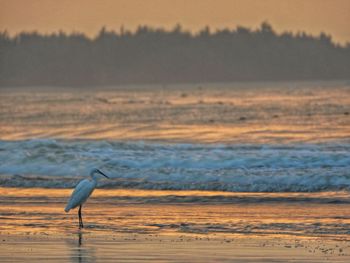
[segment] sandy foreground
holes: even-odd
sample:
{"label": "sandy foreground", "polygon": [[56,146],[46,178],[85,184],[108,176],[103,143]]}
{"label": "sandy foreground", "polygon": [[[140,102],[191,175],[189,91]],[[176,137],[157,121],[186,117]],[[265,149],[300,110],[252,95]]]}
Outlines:
{"label": "sandy foreground", "polygon": [[[68,214],[64,213],[63,208],[71,190],[67,189],[34,189],[0,188],[0,262],[222,262],[350,262],[350,239],[346,228],[350,217],[349,204],[310,203],[304,202],[276,202],[248,203],[243,194],[226,194],[244,200],[236,203],[210,200],[211,195],[217,197],[218,193],[208,192],[188,192],[121,190],[97,190],[87,204],[83,211],[85,228],[80,231],[77,226],[77,215],[75,210]],[[207,203],[189,201],[183,203],[183,196],[206,196]],[[169,195],[174,198],[169,202]]]}

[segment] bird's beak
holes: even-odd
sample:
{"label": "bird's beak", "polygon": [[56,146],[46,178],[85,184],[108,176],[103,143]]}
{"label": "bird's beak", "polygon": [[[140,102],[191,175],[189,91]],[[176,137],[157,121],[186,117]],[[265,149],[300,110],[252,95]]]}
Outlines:
{"label": "bird's beak", "polygon": [[99,169],[98,171],[99,173],[105,177],[109,179],[111,177],[109,177],[101,171]]}

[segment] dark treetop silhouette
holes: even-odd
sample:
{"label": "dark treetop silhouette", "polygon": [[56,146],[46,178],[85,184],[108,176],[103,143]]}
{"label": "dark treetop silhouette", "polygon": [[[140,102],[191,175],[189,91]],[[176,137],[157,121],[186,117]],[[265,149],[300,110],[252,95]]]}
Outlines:
{"label": "dark treetop silhouette", "polygon": [[287,31],[277,35],[269,23],[264,22],[259,29],[253,30],[240,26],[233,30],[225,29],[213,32],[207,27],[195,34],[182,30],[180,25],[169,31],[141,26],[133,33],[122,28],[118,33],[102,28],[96,38],[91,39],[80,33],[66,34],[62,32],[46,35],[35,32],[19,34],[11,38],[6,32],[0,33],[0,86],[41,85],[69,85],[73,86],[90,85],[106,85],[126,83],[167,83],[190,82],[211,82],[265,80],[311,80],[350,79],[350,44],[343,46],[334,43],[329,35],[322,33],[318,36],[312,36],[302,32],[294,34]]}

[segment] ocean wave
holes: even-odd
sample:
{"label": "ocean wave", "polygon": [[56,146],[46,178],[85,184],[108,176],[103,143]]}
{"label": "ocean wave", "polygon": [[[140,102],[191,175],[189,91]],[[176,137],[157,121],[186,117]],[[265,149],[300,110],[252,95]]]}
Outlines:
{"label": "ocean wave", "polygon": [[153,189],[191,190],[210,190],[240,192],[304,192],[346,190],[350,189],[350,144],[344,143],[275,145],[174,144],[160,143],[80,140],[64,140],[36,139],[20,141],[0,141],[0,186],[60,188],[71,188],[94,167],[98,167],[110,175],[112,179],[99,181],[99,187],[106,188],[130,188]]}

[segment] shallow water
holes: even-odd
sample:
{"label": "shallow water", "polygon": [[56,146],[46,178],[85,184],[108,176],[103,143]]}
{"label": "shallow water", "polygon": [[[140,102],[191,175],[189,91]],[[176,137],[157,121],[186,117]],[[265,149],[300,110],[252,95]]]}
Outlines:
{"label": "shallow water", "polygon": [[218,237],[210,238],[197,235],[166,236],[162,235],[135,235],[113,236],[109,238],[96,237],[84,231],[78,231],[73,237],[59,238],[51,236],[32,236],[28,237],[8,236],[1,236],[4,240],[0,245],[0,258],[1,262],[83,262],[203,262],[232,262],[241,263],[264,262],[282,262],[314,263],[324,262],[345,263],[349,262],[350,257],[349,253],[350,249],[347,242],[341,241],[309,240],[289,240],[277,239],[273,240],[256,238],[240,238]]}
{"label": "shallow water", "polygon": [[[324,237],[329,239],[350,240],[350,211],[349,196],[346,192],[340,193],[294,193],[286,194],[206,192],[200,191],[170,191],[116,190],[100,189],[95,191],[83,209],[83,215],[85,222],[85,229],[97,233],[110,235],[120,233],[149,234],[177,234],[182,233],[211,235],[215,234],[264,236],[269,237],[287,236],[296,237]],[[0,188],[0,234],[8,233],[17,234],[61,234],[69,235],[77,229],[77,211],[73,210],[68,214],[64,213],[63,209],[71,191],[67,189],[42,189]]]}
{"label": "shallow water", "polygon": [[86,262],[172,262],[335,262],[349,262],[350,256],[350,210],[347,192],[307,193],[240,193],[195,191],[168,191],[97,189],[83,208],[84,230],[79,230],[76,209],[67,214],[63,211],[71,189],[5,188],[0,188],[0,262]]}

